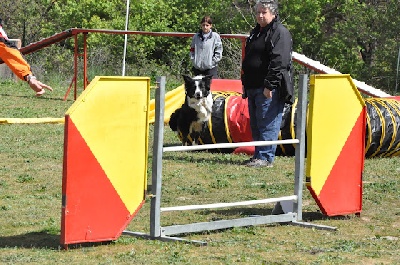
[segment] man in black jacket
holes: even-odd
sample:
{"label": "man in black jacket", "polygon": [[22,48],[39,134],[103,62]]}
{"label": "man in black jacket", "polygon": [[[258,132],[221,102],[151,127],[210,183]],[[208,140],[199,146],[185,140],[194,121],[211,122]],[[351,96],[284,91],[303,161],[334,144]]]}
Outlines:
{"label": "man in black jacket", "polygon": [[[292,38],[290,32],[281,24],[278,14],[278,5],[276,1],[270,0],[261,0],[256,3],[255,7],[257,23],[256,27],[252,30],[246,42],[245,56],[242,65],[242,81],[244,96],[248,97],[249,115],[253,141],[274,141],[278,139],[283,110],[285,102],[289,103],[293,103],[293,88],[291,74],[292,54]],[[246,166],[257,167],[272,167],[275,156],[276,145],[255,147],[255,152],[253,156],[250,160],[245,162]]]}

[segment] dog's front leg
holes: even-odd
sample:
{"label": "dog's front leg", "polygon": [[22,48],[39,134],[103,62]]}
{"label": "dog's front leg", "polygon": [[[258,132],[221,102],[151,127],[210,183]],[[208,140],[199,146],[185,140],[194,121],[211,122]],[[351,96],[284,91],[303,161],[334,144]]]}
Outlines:
{"label": "dog's front leg", "polygon": [[206,101],[206,102],[205,106],[208,112],[209,113],[211,114],[212,113],[213,101],[212,95],[211,93],[207,96]]}

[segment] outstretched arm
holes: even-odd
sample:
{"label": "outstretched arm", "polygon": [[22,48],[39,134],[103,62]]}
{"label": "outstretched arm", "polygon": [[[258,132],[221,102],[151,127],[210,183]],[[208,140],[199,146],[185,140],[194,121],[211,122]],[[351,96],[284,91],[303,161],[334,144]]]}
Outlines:
{"label": "outstretched arm", "polygon": [[41,82],[34,77],[30,69],[29,64],[25,60],[20,52],[16,48],[10,47],[4,42],[0,40],[0,57],[12,71],[19,79],[27,81],[30,87],[35,91],[37,96],[42,96],[45,92],[44,88],[52,91],[53,89],[49,86]]}

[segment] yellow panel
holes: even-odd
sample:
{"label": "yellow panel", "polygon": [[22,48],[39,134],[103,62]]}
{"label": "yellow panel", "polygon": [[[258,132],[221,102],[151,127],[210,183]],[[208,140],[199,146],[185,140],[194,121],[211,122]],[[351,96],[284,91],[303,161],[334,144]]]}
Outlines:
{"label": "yellow panel", "polygon": [[[168,123],[171,115],[175,110],[181,107],[185,100],[185,92],[184,85],[181,85],[173,90],[166,93],[165,96],[164,120],[164,123]],[[155,121],[155,101],[153,98],[150,102],[149,121],[149,123],[154,123]]]}
{"label": "yellow panel", "polygon": [[364,102],[356,87],[353,83],[350,75],[316,75],[311,77],[310,82],[311,87],[309,108],[310,112],[310,123],[307,129],[307,176],[312,176],[311,186],[318,196],[345,143],[356,121],[360,114]]}
{"label": "yellow panel", "polygon": [[150,79],[145,77],[96,77],[77,100],[78,104],[71,106],[67,113],[71,118],[114,187],[130,212],[134,211],[144,199],[144,192],[146,188],[148,140],[148,119],[149,97]]}

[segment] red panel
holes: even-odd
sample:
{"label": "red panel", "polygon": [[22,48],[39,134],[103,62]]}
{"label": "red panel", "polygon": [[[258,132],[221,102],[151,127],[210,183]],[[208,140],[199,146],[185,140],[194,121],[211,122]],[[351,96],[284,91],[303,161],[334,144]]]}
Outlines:
{"label": "red panel", "polygon": [[400,96],[394,96],[392,97],[387,97],[387,99],[393,99],[399,101],[400,101]]}
{"label": "red panel", "polygon": [[364,165],[365,133],[365,107],[357,120],[354,127],[347,140],[322,189],[318,197],[308,185],[309,190],[324,214],[330,216],[343,215],[361,212],[362,206],[362,173]]}
{"label": "red panel", "polygon": [[[228,128],[233,142],[237,143],[240,142],[247,142],[252,141],[252,137],[251,133],[250,122],[247,99],[244,99],[240,96],[230,96],[226,107],[227,123]],[[254,154],[254,146],[248,146],[244,147],[239,147],[235,149],[234,153],[243,153],[251,155]]]}
{"label": "red panel", "polygon": [[241,96],[230,96],[226,108],[227,121],[230,134],[233,142],[246,142],[252,140],[250,124],[250,120],[249,116],[247,99],[243,99]]}
{"label": "red panel", "polygon": [[90,242],[107,241],[117,239],[135,214],[130,214],[96,159],[77,129],[70,117],[66,116],[65,127],[64,157],[63,174],[63,198],[61,228],[61,244],[66,245],[81,242]]}
{"label": "red panel", "polygon": [[212,79],[211,86],[211,91],[230,91],[235,92],[242,93],[242,85],[241,80],[231,79]]}

